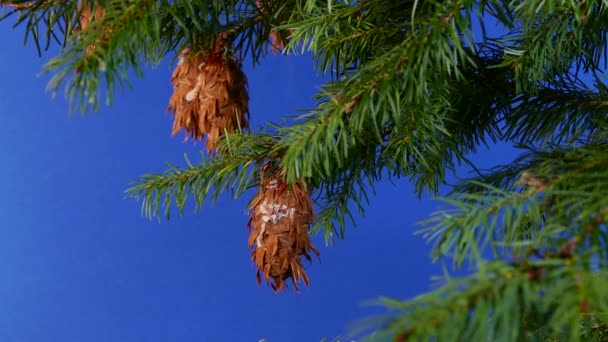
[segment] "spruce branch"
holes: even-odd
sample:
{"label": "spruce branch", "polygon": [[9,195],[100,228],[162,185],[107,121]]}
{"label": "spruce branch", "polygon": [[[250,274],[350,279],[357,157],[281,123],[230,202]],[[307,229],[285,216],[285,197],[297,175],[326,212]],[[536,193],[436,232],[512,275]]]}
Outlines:
{"label": "spruce branch", "polygon": [[[319,72],[334,77],[319,90],[314,107],[285,125],[272,128],[274,133],[225,134],[217,146],[217,154],[185,167],[170,166],[166,172],[142,176],[126,194],[141,200],[145,216],[170,216],[176,206],[181,214],[193,202],[195,209],[229,191],[237,198],[259,183],[268,165],[286,175],[286,182],[313,193],[319,209],[314,229],[323,231],[327,241],[345,236],[348,227],[357,224],[352,212],[364,213],[378,181],[409,177],[416,186],[416,192],[436,191],[460,162],[468,163],[478,176],[456,185],[446,201],[449,208],[426,221],[421,233],[434,243],[432,257],[451,257],[456,266],[477,266],[471,276],[447,280],[442,287],[408,301],[383,300],[385,305],[398,311],[384,326],[376,327],[376,337],[391,337],[397,340],[536,341],[548,339],[598,341],[607,335],[608,296],[606,287],[608,259],[606,218],[608,211],[607,87],[603,78],[608,20],[606,1],[408,0],[327,1],[271,0],[148,1],[87,1],[90,6],[104,4],[106,13],[76,33],[78,2],[55,2],[50,0],[2,7],[14,15],[40,48],[53,39],[62,45],[61,54],[46,66],[57,74],[50,86],[66,85],[73,102],[82,110],[97,106],[99,93],[129,82],[128,71],[141,71],[144,63],[155,64],[186,47],[209,49],[220,39],[223,50],[258,63],[276,31],[289,52],[310,51]],[[523,153],[510,164],[479,171],[469,158],[481,145],[499,141],[522,144]],[[307,203],[301,216],[303,237],[307,238],[312,209]],[[250,238],[262,248],[263,214]],[[261,253],[255,258],[264,274],[274,261]],[[495,36],[483,28],[494,19],[506,33]],[[480,37],[473,29],[476,18],[482,22]],[[273,272],[279,280],[289,271]],[[269,240],[266,249],[278,246]],[[593,86],[584,78],[594,76]]]}
{"label": "spruce branch", "polygon": [[226,133],[219,141],[217,152],[218,157],[213,156],[207,157],[201,152],[202,163],[195,165],[186,159],[188,167],[176,167],[172,165],[165,172],[158,174],[147,174],[135,181],[135,185],[126,191],[126,195],[142,201],[142,213],[149,218],[163,216],[170,218],[171,209],[175,204],[182,215],[189,199],[194,200],[195,210],[202,208],[205,201],[209,200],[212,204],[225,192],[230,191],[234,198],[238,198],[245,192],[259,183],[258,174],[267,161],[277,159],[277,154],[272,148],[275,138],[266,134],[253,135],[238,133]]}
{"label": "spruce branch", "polygon": [[588,140],[599,134],[605,134],[608,127],[608,89],[600,76],[594,75],[594,89],[573,74],[568,73],[551,82],[547,86],[539,88],[534,96],[522,95],[513,98],[512,102],[514,108],[505,115],[506,130],[504,134],[506,139],[526,144],[570,144],[584,138]]}
{"label": "spruce branch", "polygon": [[32,40],[37,50],[39,56],[50,48],[53,43],[55,43],[62,47],[66,45],[74,25],[74,20],[73,13],[76,12],[76,2],[72,1],[43,0],[39,1],[0,1],[0,7],[8,6],[14,10],[0,16],[0,22],[5,21],[15,13],[19,14],[13,27],[24,25],[26,27],[24,39],[24,44],[27,44],[29,40]]}
{"label": "spruce branch", "polygon": [[515,80],[518,92],[527,92],[534,94],[538,86],[568,72],[572,66],[577,72],[581,71],[588,72],[597,68],[603,58],[606,64],[606,56],[604,52],[608,30],[606,20],[608,13],[608,8],[604,1],[564,2],[534,1],[530,3],[521,3],[514,9],[523,24],[520,29],[516,30],[501,41],[505,44],[505,61],[499,66],[508,66],[513,67],[516,75]]}
{"label": "spruce branch", "polygon": [[[579,268],[575,273],[565,260],[551,259],[531,263],[546,270],[542,277],[530,277],[530,264],[514,264],[509,266],[499,262],[485,264],[473,275],[459,279],[451,277],[441,288],[408,301],[400,301],[382,297],[379,303],[396,313],[384,319],[374,338],[387,339],[391,337],[396,341],[427,341],[430,337],[438,340],[495,341],[535,340],[541,336],[564,339],[571,341],[586,341],[585,336],[591,332],[592,322],[602,322],[608,306],[604,300],[608,294],[602,282],[607,280],[605,273],[597,274]],[[581,296],[584,300],[588,308],[581,307]],[[582,325],[586,323],[588,328],[576,329]],[[534,324],[542,322],[541,329]],[[366,327],[363,321],[359,328]]]}
{"label": "spruce branch", "polygon": [[[434,241],[433,256],[437,258],[449,254],[457,266],[466,261],[482,260],[483,253],[491,249],[496,257],[504,254],[504,250],[496,249],[497,246],[519,249],[524,248],[536,249],[548,244],[554,244],[571,234],[581,234],[587,225],[595,220],[598,212],[602,212],[608,205],[608,170],[607,147],[603,144],[576,149],[556,148],[547,152],[537,151],[521,157],[517,166],[507,166],[491,173],[481,181],[497,180],[496,187],[471,179],[456,189],[461,189],[445,200],[453,209],[440,212],[423,224],[427,227],[420,231],[428,239]],[[523,184],[512,177],[528,173],[534,176],[541,186],[529,186],[529,180]],[[577,231],[565,222],[577,222]],[[597,231],[594,236],[596,240],[604,233]],[[600,252],[601,258],[606,256],[606,252]]]}

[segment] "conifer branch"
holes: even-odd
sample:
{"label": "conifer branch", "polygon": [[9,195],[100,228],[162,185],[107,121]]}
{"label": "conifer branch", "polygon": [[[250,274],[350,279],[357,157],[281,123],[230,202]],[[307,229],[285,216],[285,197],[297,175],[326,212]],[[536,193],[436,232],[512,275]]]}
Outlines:
{"label": "conifer branch", "polygon": [[[315,229],[322,229],[328,242],[346,235],[354,209],[363,214],[378,181],[409,176],[418,192],[436,192],[459,163],[468,163],[478,175],[454,186],[446,202],[449,208],[424,223],[422,234],[434,243],[433,258],[450,257],[456,266],[470,265],[477,268],[471,275],[460,279],[446,278],[443,287],[405,302],[384,300],[386,306],[397,309],[396,317],[375,328],[376,337],[413,340],[515,341],[556,339],[577,341],[602,340],[608,331],[607,251],[608,165],[608,89],[602,75],[605,71],[608,30],[608,6],[601,0],[572,1],[436,0],[299,1],[247,0],[86,2],[91,6],[106,4],[105,13],[79,31],[78,3],[46,1],[2,7],[17,17],[41,52],[54,40],[62,46],[62,52],[47,65],[47,71],[56,72],[50,88],[65,84],[72,103],[82,111],[99,105],[99,93],[129,82],[128,71],[141,72],[143,62],[155,64],[188,46],[207,50],[215,46],[257,64],[271,40],[286,45],[286,52],[309,51],[319,72],[334,77],[319,90],[314,108],[284,125],[272,127],[272,134],[224,132],[214,152],[200,162],[141,177],[126,195],[141,199],[145,216],[169,216],[175,206],[182,213],[191,201],[196,209],[228,191],[237,197],[258,186],[250,241],[258,270],[282,289],[284,276],[309,281],[298,260],[309,254],[308,226],[313,215],[308,192],[315,194],[318,212]],[[487,142],[521,143],[522,154],[510,163],[481,171],[468,158]],[[293,224],[276,222],[271,239],[264,229],[278,205],[281,217],[288,217],[294,198],[299,204],[297,235],[280,230]],[[483,27],[494,20],[506,32],[494,36]],[[240,110],[247,106],[244,82],[239,83]],[[260,183],[268,167],[276,171],[266,185]],[[297,197],[283,190],[297,183]],[[481,32],[474,32],[474,20],[481,20]],[[284,250],[282,259],[273,254],[275,247]],[[593,75],[595,84],[590,85],[584,77]]]}
{"label": "conifer branch", "polygon": [[[439,212],[432,218],[425,222],[426,228],[421,231],[427,239],[433,240],[435,244],[433,254],[435,258],[449,254],[457,265],[462,265],[463,261],[481,260],[483,254],[490,250],[494,251],[494,258],[505,254],[507,248],[518,251],[524,248],[537,249],[548,244],[557,244],[563,237],[581,233],[589,223],[595,221],[596,214],[608,206],[608,162],[605,144],[577,149],[555,149],[549,152],[537,151],[522,158],[528,162],[517,166],[505,167],[502,172],[496,170],[490,175],[501,183],[494,183],[501,188],[489,186],[477,181],[470,181],[456,189],[466,189],[454,193],[445,203],[455,207],[449,211]],[[533,174],[538,181],[521,183],[515,180],[523,174]],[[563,223],[564,217],[580,223],[579,231]],[[490,181],[486,178],[481,181]]]}
{"label": "conifer branch", "polygon": [[[438,340],[500,341],[535,340],[539,338],[554,338],[572,341],[583,341],[597,329],[597,323],[608,311],[608,305],[604,301],[608,293],[601,283],[608,280],[606,272],[598,274],[580,268],[575,273],[565,260],[554,259],[508,265],[498,262],[481,265],[481,270],[470,276],[459,279],[446,279],[445,285],[430,293],[406,302],[383,298],[380,303],[398,314],[387,319],[375,336],[382,340],[393,337],[395,341],[425,341],[432,337]],[[529,271],[539,267],[545,270],[540,275]],[[543,321],[541,327],[535,325]]]}
{"label": "conifer branch", "polygon": [[147,174],[135,181],[135,185],[126,191],[126,195],[142,201],[142,213],[149,218],[163,216],[169,218],[171,214],[171,208],[175,205],[182,215],[189,198],[193,200],[195,205],[195,210],[202,208],[203,204],[208,200],[213,204],[222,194],[229,191],[234,198],[238,198],[245,192],[258,184],[259,180],[258,175],[266,161],[276,159],[277,155],[272,149],[274,138],[270,135],[247,135],[240,133],[231,133],[219,139],[217,152],[220,157],[206,157],[201,153],[202,162],[195,166],[186,158],[188,167],[176,167],[172,165],[165,172],[158,174]]}

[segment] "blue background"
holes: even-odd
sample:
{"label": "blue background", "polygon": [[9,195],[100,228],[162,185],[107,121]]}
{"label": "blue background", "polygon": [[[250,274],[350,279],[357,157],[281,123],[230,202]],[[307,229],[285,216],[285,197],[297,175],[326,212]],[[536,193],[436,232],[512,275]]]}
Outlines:
{"label": "blue background", "polygon": [[[139,202],[124,198],[124,190],[141,174],[163,171],[167,161],[183,166],[184,151],[194,163],[202,146],[170,137],[172,118],[165,110],[172,88],[169,79],[173,67],[167,63],[154,70],[148,70],[144,79],[134,80],[135,91],[118,94],[114,105],[86,117],[69,117],[64,99],[52,101],[45,89],[48,78],[36,76],[50,54],[38,59],[34,45],[22,46],[22,30],[11,30],[9,22],[0,23],[2,42],[0,66],[0,342],[189,341],[313,341],[346,333],[351,322],[384,311],[378,308],[362,306],[363,302],[383,295],[407,299],[431,288],[431,277],[441,275],[441,265],[429,262],[429,246],[421,237],[413,235],[417,223],[442,205],[427,198],[418,201],[406,180],[395,186],[381,183],[365,218],[360,219],[357,229],[349,227],[346,240],[327,248],[320,233],[313,240],[322,254],[320,260],[307,267],[312,284],[298,295],[292,291],[276,294],[265,286],[258,288],[247,242],[245,206],[253,192],[236,201],[225,195],[214,207],[159,222],[141,217]],[[253,71],[248,60],[243,64],[249,78],[253,129],[313,105],[312,97],[322,80],[314,74],[310,57],[270,56]],[[500,146],[473,157],[484,167],[513,157],[508,147]]]}

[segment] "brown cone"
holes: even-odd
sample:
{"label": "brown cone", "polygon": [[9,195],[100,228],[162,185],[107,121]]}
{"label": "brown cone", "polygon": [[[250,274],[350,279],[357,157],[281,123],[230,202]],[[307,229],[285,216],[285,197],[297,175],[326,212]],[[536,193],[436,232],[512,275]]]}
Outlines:
{"label": "brown cone", "polygon": [[299,290],[298,285],[301,279],[308,287],[309,279],[300,260],[302,256],[311,261],[310,251],[319,256],[319,253],[312,244],[309,237],[309,229],[314,217],[311,199],[308,192],[300,181],[297,182],[290,187],[275,175],[262,180],[259,192],[253,200],[250,207],[251,215],[248,225],[250,235],[248,243],[252,251],[252,259],[257,268],[257,281],[259,285],[262,277],[277,292],[287,288],[286,280],[291,277],[295,290]]}
{"label": "brown cone", "polygon": [[224,57],[220,47],[216,45],[216,49],[208,50],[199,55],[192,54],[190,49],[186,49],[180,53],[178,65],[174,71],[171,79],[174,89],[168,108],[175,117],[172,131],[172,135],[179,133],[183,128],[186,132],[186,140],[188,137],[201,140],[207,135],[206,148],[209,153],[217,146],[218,137],[224,134],[224,130],[230,131],[236,131],[240,128],[248,128],[248,104],[247,79],[235,57]]}

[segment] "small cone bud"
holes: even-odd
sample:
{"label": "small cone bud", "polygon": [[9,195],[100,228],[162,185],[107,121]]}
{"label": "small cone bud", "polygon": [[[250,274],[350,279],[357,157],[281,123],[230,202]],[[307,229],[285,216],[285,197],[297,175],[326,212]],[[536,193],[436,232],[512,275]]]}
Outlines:
{"label": "small cone bud", "polygon": [[249,246],[252,250],[252,260],[255,264],[257,269],[257,280],[259,285],[262,278],[277,292],[287,288],[286,279],[291,278],[295,289],[299,290],[298,285],[302,280],[308,287],[309,279],[300,260],[302,256],[311,261],[310,251],[319,256],[319,253],[312,244],[309,237],[309,229],[314,217],[312,203],[308,192],[300,181],[297,182],[290,187],[276,175],[262,180],[259,191],[250,206],[251,214],[248,226],[250,230]]}
{"label": "small cone bud", "polygon": [[[280,51],[284,49],[286,43],[282,36],[281,32],[277,31],[276,29],[272,28],[269,34],[269,41],[273,54],[277,54]],[[256,0],[256,7],[261,13],[265,13],[266,9],[263,2],[260,0]],[[285,32],[288,37],[293,33],[290,29]]]}
{"label": "small cone bud", "polygon": [[[95,20],[99,20],[105,16],[105,11],[104,7],[100,6],[96,6],[93,11],[86,2],[82,1],[78,6],[78,10],[76,15],[79,15],[79,23],[78,27],[74,29],[74,33],[82,32]],[[91,56],[95,51],[98,45],[107,42],[108,36],[113,31],[109,28],[103,28],[103,33],[101,38],[96,40],[94,44],[89,44],[85,52],[85,56]],[[101,61],[99,61],[99,67],[101,70],[105,69],[104,63]],[[81,72],[83,66],[81,65],[77,67],[76,72]]]}
{"label": "small cone bud", "polygon": [[[102,18],[105,14],[105,10],[102,6],[97,6],[93,11],[88,5],[84,4],[80,12],[80,31],[84,31],[89,25],[93,20]],[[96,44],[92,44],[87,47],[86,54],[92,54],[96,48]],[[102,39],[104,42],[107,38],[106,34],[104,34]],[[111,30],[103,30],[108,31],[107,34]]]}
{"label": "small cone bud", "polygon": [[100,6],[96,6],[95,11],[91,10],[90,6],[86,4],[82,5],[79,6],[80,10],[80,29],[85,30],[88,25],[95,19],[99,19],[105,15],[105,9]]}
{"label": "small cone bud", "polygon": [[223,135],[225,130],[230,132],[248,128],[248,104],[247,79],[236,58],[231,56],[225,57],[219,45],[214,49],[208,50],[199,55],[194,55],[190,49],[186,49],[180,53],[178,64],[173,73],[171,80],[174,87],[174,91],[170,99],[168,109],[174,117],[172,135],[176,135],[183,129],[186,133],[186,139],[191,138],[201,140],[207,135],[206,146],[208,153],[215,149],[219,136]]}
{"label": "small cone bud", "polygon": [[[274,29],[272,29],[269,36],[270,40],[270,42],[273,54],[277,54],[277,53],[285,48],[285,42],[281,34],[281,33]],[[292,31],[288,29],[287,34],[287,35],[291,35]]]}

